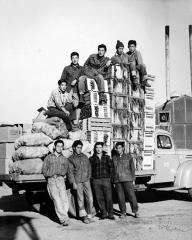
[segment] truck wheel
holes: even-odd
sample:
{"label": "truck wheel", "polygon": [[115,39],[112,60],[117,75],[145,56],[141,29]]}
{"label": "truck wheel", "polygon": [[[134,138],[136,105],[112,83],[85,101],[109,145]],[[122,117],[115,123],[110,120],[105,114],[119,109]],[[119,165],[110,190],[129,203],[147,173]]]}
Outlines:
{"label": "truck wheel", "polygon": [[192,201],[192,188],[189,188],[188,191],[189,196]]}

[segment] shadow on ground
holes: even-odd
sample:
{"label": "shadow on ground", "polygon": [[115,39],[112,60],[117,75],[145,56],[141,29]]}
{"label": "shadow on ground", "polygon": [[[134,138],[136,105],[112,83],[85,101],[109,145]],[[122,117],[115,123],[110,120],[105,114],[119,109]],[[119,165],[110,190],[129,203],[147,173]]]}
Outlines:
{"label": "shadow on ground", "polygon": [[28,239],[35,240],[40,240],[40,239],[33,225],[32,220],[34,218],[27,217],[20,215],[10,215],[8,216],[0,216],[0,239],[14,240],[17,236],[17,231],[20,229],[25,232],[25,233],[28,238]]}

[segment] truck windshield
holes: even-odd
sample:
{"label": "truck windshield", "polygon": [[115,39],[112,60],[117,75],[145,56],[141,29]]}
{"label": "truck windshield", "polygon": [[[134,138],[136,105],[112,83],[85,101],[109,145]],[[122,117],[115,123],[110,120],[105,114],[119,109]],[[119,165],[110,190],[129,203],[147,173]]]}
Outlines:
{"label": "truck windshield", "polygon": [[170,137],[169,137],[165,135],[158,135],[157,138],[157,147],[163,149],[171,149],[172,147],[172,145]]}

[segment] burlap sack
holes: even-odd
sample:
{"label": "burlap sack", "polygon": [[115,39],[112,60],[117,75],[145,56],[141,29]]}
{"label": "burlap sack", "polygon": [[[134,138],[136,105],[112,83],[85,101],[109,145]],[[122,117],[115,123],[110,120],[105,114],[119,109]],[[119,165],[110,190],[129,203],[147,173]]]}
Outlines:
{"label": "burlap sack", "polygon": [[47,136],[43,133],[29,133],[31,134],[26,134],[20,137],[15,141],[15,146],[14,144],[16,151],[19,147],[24,146],[46,146],[50,144],[50,143],[54,141],[49,137]]}

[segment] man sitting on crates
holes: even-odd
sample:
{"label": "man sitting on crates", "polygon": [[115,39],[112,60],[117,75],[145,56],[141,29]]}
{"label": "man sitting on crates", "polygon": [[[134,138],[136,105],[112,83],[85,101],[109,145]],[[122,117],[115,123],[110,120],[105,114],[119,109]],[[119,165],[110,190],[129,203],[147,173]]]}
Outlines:
{"label": "man sitting on crates", "polygon": [[95,80],[98,86],[99,94],[99,102],[100,104],[104,104],[106,103],[106,99],[104,93],[105,89],[104,88],[104,79],[107,73],[109,67],[111,63],[111,60],[107,57],[105,57],[105,54],[107,50],[106,46],[104,44],[100,44],[98,47],[98,53],[96,54],[91,54],[84,64],[84,73],[85,75],[80,77],[79,80],[78,86],[79,88],[80,100],[80,104],[84,104],[85,102],[83,96],[83,95],[85,92],[85,85],[87,78],[91,78]]}
{"label": "man sitting on crates", "polygon": [[67,84],[66,80],[64,80],[60,79],[58,82],[58,87],[56,90],[52,91],[51,95],[48,101],[48,107],[47,105],[48,111],[45,113],[49,116],[47,117],[58,117],[62,119],[66,124],[68,131],[74,131],[79,130],[71,121],[76,119],[76,113],[75,109],[78,105],[79,101],[75,97],[73,94],[73,90],[72,89],[69,93],[65,90],[67,89]]}
{"label": "man sitting on crates", "polygon": [[[77,52],[72,52],[70,56],[71,58],[71,64],[65,67],[62,73],[61,78],[62,80],[66,80],[67,84],[68,83],[66,91],[69,92],[72,90],[73,90],[73,94],[75,97],[75,98],[79,99],[78,88],[78,80],[81,75],[83,75],[83,67],[79,65],[79,53]],[[79,125],[79,121],[81,110],[81,106],[77,106],[76,113],[76,120],[74,121],[77,125],[77,126]]]}
{"label": "man sitting on crates", "polygon": [[147,75],[146,66],[144,65],[142,57],[140,52],[136,49],[137,43],[135,40],[130,40],[128,43],[128,47],[129,51],[127,52],[129,59],[129,63],[132,77],[135,79],[137,78],[136,73],[137,69],[139,71],[141,82],[142,87],[151,87],[151,86],[147,81],[148,79],[152,79],[154,77],[152,76]]}

